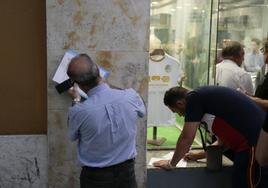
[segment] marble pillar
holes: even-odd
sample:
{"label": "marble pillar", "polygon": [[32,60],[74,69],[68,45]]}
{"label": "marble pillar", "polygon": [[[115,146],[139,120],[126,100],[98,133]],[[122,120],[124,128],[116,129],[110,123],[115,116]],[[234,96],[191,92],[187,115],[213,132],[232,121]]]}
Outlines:
{"label": "marble pillar", "polygon": [[[150,0],[51,0],[47,0],[47,57],[48,91],[48,145],[49,157],[48,180],[49,187],[54,188],[74,188],[79,187],[79,175],[80,169],[76,157],[76,143],[71,143],[67,137],[67,112],[71,102],[69,98],[65,94],[59,95],[54,88],[55,84],[51,80],[54,73],[64,53],[68,49],[73,49],[81,53],[88,53],[94,61],[105,68],[110,72],[109,83],[115,86],[125,88],[131,87],[137,90],[147,102],[147,93],[148,57],[150,5]],[[146,177],[146,117],[138,122],[137,148],[138,154],[136,162],[136,171],[138,187],[145,187]]]}

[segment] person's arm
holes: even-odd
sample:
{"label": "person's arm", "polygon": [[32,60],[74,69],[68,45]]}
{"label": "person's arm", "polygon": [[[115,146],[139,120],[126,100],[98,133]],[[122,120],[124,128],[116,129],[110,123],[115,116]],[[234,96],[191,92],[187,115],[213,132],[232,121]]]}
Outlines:
{"label": "person's arm", "polygon": [[[186,161],[190,161],[188,160],[194,161],[205,158],[206,156],[206,151],[202,150],[201,151],[191,152],[187,153],[184,158]],[[220,141],[217,137],[217,140],[210,145],[223,145],[222,141]]]}
{"label": "person's arm", "polygon": [[78,85],[75,83],[73,87],[71,87],[68,91],[69,96],[72,98],[72,105],[73,105],[81,101],[81,97],[78,91]]}
{"label": "person's arm", "polygon": [[264,110],[268,109],[268,100],[259,98],[257,97],[249,96],[253,101],[264,109],[266,109]]}
{"label": "person's arm", "polygon": [[77,128],[78,126],[76,125],[78,125],[76,116],[77,116],[78,113],[71,111],[70,110],[68,117],[68,123],[67,121],[68,127],[68,135],[70,140],[73,141],[77,140],[79,136],[79,129]]}
{"label": "person's arm", "polygon": [[133,89],[129,89],[128,91],[130,91],[131,101],[130,101],[132,105],[136,111],[138,115],[138,116],[142,118],[146,113],[146,109],[144,101],[140,95]]}
{"label": "person's arm", "polygon": [[266,132],[262,129],[260,133],[260,134],[257,145],[256,150],[256,159],[261,166],[263,166],[268,165],[268,149],[267,151],[268,145],[268,133]]}
{"label": "person's arm", "polygon": [[196,132],[200,122],[186,122],[184,125],[183,129],[179,138],[178,139],[176,146],[176,148],[173,156],[171,160],[162,160],[158,161],[153,164],[154,166],[159,167],[166,169],[169,169],[176,166],[178,162],[182,159],[189,150],[192,144],[195,137]]}

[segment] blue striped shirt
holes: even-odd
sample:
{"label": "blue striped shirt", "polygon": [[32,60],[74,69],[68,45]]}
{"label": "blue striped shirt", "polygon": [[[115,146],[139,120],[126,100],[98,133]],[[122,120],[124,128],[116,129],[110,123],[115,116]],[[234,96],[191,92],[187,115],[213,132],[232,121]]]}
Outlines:
{"label": "blue striped shirt", "polygon": [[78,160],[82,166],[99,167],[105,167],[120,163],[136,156],[136,125],[137,117],[143,117],[145,113],[145,107],[141,98],[135,90],[131,89],[120,90],[111,88],[106,84],[103,83],[92,89],[88,93],[88,99],[81,103],[79,103],[69,109],[68,130],[70,139],[74,141],[78,139]]}

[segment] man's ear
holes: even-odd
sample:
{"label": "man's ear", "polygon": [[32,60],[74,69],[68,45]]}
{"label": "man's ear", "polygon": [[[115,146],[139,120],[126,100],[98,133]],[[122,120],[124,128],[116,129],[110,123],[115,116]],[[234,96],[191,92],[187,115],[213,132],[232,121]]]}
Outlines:
{"label": "man's ear", "polygon": [[186,106],[185,105],[185,99],[180,99],[182,100],[177,100],[176,102],[176,106],[181,108],[182,107]]}

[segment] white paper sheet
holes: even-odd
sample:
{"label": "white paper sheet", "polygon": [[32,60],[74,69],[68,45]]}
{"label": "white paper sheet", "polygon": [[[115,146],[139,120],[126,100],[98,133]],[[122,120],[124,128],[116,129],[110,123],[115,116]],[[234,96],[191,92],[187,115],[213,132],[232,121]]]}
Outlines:
{"label": "white paper sheet", "polygon": [[72,50],[67,50],[64,55],[56,71],[52,80],[58,83],[61,83],[66,80],[70,78],[68,76],[67,73],[67,69],[70,62],[72,58],[76,56],[78,53]]}
{"label": "white paper sheet", "polygon": [[[61,83],[69,78],[67,74],[67,69],[70,62],[72,58],[79,54],[77,52],[73,50],[67,50],[64,55],[56,71],[56,72],[53,77],[52,80],[58,83]],[[106,78],[109,76],[109,72],[102,68],[103,67],[98,66],[99,68],[101,77]]]}
{"label": "white paper sheet", "polygon": [[[66,80],[70,78],[69,77],[67,74],[67,71],[69,63],[70,63],[71,59],[77,55],[78,55],[78,52],[69,49],[69,50],[66,51],[55,73],[52,79],[54,81],[58,83],[61,83]],[[109,76],[109,72],[102,68],[103,67],[97,66],[99,67],[100,75],[103,78],[107,78]],[[87,98],[87,94],[85,94],[78,86],[78,91],[81,96],[85,98]]]}
{"label": "white paper sheet", "polygon": [[[173,156],[174,152],[171,152],[165,155],[160,158],[152,157],[149,162],[148,165],[153,166],[153,163],[160,160],[171,160],[172,156]],[[187,167],[187,161],[186,161],[182,159],[177,163],[176,167]]]}

